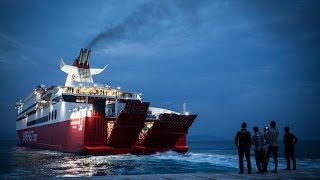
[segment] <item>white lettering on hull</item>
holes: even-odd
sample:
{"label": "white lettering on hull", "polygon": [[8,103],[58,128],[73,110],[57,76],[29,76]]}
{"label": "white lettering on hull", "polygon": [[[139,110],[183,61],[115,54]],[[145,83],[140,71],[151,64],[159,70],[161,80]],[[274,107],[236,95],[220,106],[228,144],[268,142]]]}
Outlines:
{"label": "white lettering on hull", "polygon": [[31,131],[24,131],[23,134],[23,141],[36,142],[37,140],[37,135],[33,130]]}

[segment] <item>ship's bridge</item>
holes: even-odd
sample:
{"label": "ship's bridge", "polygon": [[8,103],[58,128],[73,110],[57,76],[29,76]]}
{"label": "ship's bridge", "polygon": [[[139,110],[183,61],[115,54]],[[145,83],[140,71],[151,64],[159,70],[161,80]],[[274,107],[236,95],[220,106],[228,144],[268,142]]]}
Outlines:
{"label": "ship's bridge", "polygon": [[112,97],[128,99],[132,99],[141,100],[139,93],[135,92],[131,93],[123,91],[119,88],[115,89],[108,86],[107,87],[101,86],[99,86],[95,84],[92,86],[84,86],[80,84],[79,86],[65,87],[67,86],[58,87],[58,91],[55,95],[59,96],[63,94],[78,95],[91,95],[99,97]]}

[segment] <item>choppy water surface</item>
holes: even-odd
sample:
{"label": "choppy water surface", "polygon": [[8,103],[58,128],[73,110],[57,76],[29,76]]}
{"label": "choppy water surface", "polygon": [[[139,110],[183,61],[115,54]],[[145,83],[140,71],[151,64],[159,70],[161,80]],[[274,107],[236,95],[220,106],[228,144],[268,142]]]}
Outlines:
{"label": "choppy water surface", "polygon": [[[237,152],[232,142],[189,142],[190,149],[188,153],[182,154],[171,152],[140,156],[128,154],[120,155],[94,156],[88,156],[37,149],[26,147],[18,146],[16,141],[6,141],[1,143],[0,158],[1,156],[0,178],[19,177],[23,178],[30,177],[72,177],[95,176],[121,175],[128,174],[153,174],[176,173],[191,173],[196,172],[200,173],[213,172],[226,172],[237,171],[238,165],[238,161]],[[319,149],[313,147],[319,146],[319,142],[301,142],[300,146],[297,146],[298,168],[320,168],[320,160]],[[285,161],[280,150],[279,168],[285,168]],[[253,168],[256,169],[253,155],[252,160]],[[270,166],[274,166],[271,162]],[[314,148],[307,148],[309,146]]]}

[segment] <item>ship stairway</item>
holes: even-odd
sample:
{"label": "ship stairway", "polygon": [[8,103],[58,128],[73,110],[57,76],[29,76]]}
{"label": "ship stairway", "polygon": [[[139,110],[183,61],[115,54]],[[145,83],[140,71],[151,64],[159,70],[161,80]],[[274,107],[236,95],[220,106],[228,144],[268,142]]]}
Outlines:
{"label": "ship stairway", "polygon": [[105,145],[106,143],[107,132],[106,129],[107,125],[107,121],[105,117],[105,101],[107,100],[100,98],[94,98],[90,100],[93,105],[93,109],[91,113],[91,117],[87,117],[86,121],[85,132],[85,145],[88,146],[98,146]]}
{"label": "ship stairway", "polygon": [[149,131],[145,137],[141,140],[140,145],[145,147],[156,148],[174,148],[178,141],[184,137],[188,132],[189,127],[191,126],[195,119],[197,115],[187,115],[169,114],[165,113],[160,116],[160,120],[155,122],[153,126]]}
{"label": "ship stairway", "polygon": [[140,103],[142,102],[136,102],[132,101],[134,102],[127,102],[124,109],[120,114],[116,120],[110,135],[107,141],[107,145],[112,147],[123,148],[128,148],[133,146],[138,138],[139,134],[144,126],[145,126],[144,122],[146,117],[149,105],[150,104],[146,102]]}

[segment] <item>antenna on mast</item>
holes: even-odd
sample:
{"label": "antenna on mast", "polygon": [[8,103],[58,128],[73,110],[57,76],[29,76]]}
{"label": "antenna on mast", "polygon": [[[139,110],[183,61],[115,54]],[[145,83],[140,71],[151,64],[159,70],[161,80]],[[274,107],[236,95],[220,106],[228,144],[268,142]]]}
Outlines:
{"label": "antenna on mast", "polygon": [[185,115],[189,115],[189,114],[186,110],[186,103],[183,103],[183,114]]}

